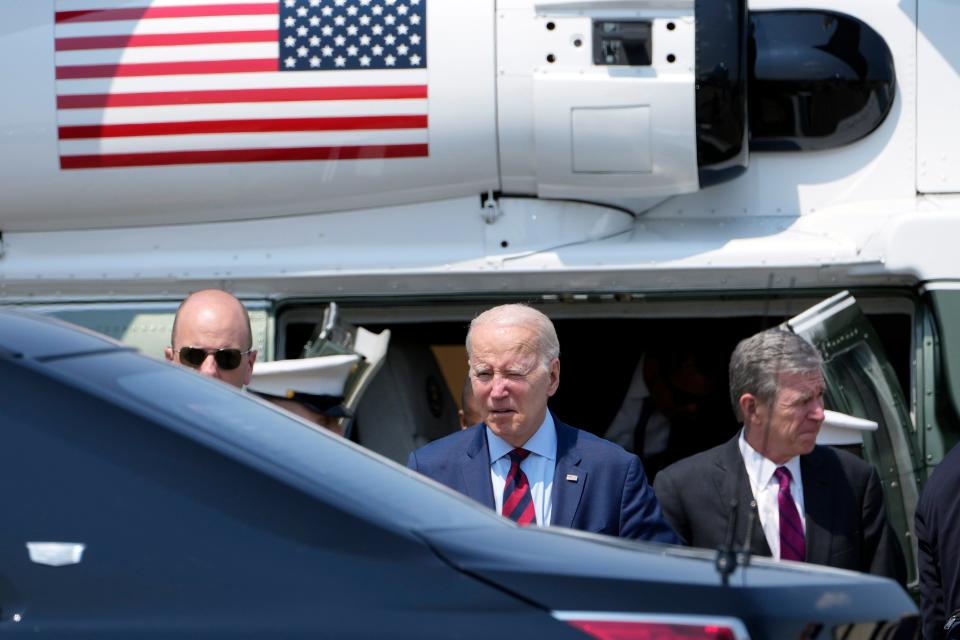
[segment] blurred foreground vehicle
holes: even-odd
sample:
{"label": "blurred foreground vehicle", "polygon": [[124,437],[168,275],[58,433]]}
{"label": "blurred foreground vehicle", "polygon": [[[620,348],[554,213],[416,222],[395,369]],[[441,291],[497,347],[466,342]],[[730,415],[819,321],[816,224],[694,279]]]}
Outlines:
{"label": "blurred foreground vehicle", "polygon": [[891,581],[841,571],[753,559],[724,580],[715,569],[713,553],[650,545],[555,529],[524,529],[373,453],[279,411],[243,392],[136,353],[133,349],[56,320],[0,310],[0,434],[0,482],[5,498],[0,540],[0,632],[41,637],[475,637],[492,638],[506,630],[529,637],[574,638],[911,638],[916,634],[916,608],[903,591]]}
{"label": "blurred foreground vehicle", "polygon": [[[722,368],[738,339],[776,325],[846,289],[857,302],[838,298],[802,329],[829,363],[827,408],[878,424],[852,445],[881,475],[888,512],[916,584],[914,514],[918,489],[960,436],[960,266],[954,240],[960,235],[960,122],[942,105],[960,103],[960,3],[947,0],[776,0],[380,1],[328,0],[0,0],[0,82],[13,90],[0,105],[0,306],[27,306],[103,332],[158,356],[168,345],[175,306],[191,291],[218,286],[239,296],[251,312],[260,361],[298,358],[332,302],[343,320],[385,339],[354,344],[370,384],[347,387],[355,414],[350,438],[398,462],[413,449],[459,428],[453,396],[463,387],[465,325],[482,309],[504,302],[531,302],[555,320],[564,348],[564,381],[550,406],[560,420],[603,434],[616,415],[640,357],[651,348],[709,336],[710,352],[699,355]],[[701,451],[739,428],[724,394],[714,394],[702,436],[689,439]]]}

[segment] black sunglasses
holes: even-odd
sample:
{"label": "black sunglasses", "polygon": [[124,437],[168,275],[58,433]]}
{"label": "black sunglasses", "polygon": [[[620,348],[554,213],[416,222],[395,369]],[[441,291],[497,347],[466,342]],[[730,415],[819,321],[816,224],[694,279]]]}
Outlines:
{"label": "black sunglasses", "polygon": [[252,352],[252,350],[242,351],[235,348],[226,348],[214,350],[206,350],[201,348],[185,346],[178,350],[179,359],[180,363],[193,368],[199,368],[203,363],[208,355],[212,354],[218,368],[222,370],[233,370],[240,366],[242,362],[243,356]]}

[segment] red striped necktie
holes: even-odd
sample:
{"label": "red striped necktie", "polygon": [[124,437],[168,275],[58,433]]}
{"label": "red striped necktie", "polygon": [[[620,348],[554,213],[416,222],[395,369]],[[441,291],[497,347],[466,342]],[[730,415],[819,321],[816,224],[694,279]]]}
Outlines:
{"label": "red striped necktie", "polygon": [[508,454],[511,462],[511,466],[504,485],[502,508],[502,515],[511,519],[524,526],[535,522],[536,516],[529,484],[526,476],[520,467],[521,462],[531,453],[523,448],[515,448]]}
{"label": "red striped necktie", "polygon": [[780,559],[785,560],[805,561],[805,538],[801,520],[790,490],[791,472],[785,467],[779,467],[773,472],[779,482],[778,501],[779,513]]}

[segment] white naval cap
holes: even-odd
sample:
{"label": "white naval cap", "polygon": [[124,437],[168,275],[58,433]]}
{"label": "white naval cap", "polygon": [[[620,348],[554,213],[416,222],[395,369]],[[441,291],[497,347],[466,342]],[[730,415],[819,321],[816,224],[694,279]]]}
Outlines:
{"label": "white naval cap", "polygon": [[[250,391],[262,395],[299,401],[322,413],[331,413],[342,402],[347,380],[360,358],[358,354],[348,354],[263,362],[259,362],[254,365],[250,381],[246,388]],[[335,413],[346,415],[340,407]]]}

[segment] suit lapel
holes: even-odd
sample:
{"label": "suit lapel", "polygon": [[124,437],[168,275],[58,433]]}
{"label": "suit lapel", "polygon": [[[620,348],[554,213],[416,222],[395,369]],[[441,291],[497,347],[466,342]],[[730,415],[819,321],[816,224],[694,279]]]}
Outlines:
{"label": "suit lapel", "polygon": [[734,543],[736,549],[742,548],[745,540],[748,524],[751,529],[749,537],[749,546],[751,553],[771,557],[771,552],[762,528],[752,490],[739,447],[739,434],[726,444],[718,453],[713,471],[722,506],[725,511],[724,528],[724,540],[726,539],[731,525],[729,518],[731,502],[736,498],[736,525]]}
{"label": "suit lapel", "polygon": [[833,498],[834,494],[831,490],[831,478],[828,471],[828,465],[825,466],[817,448],[812,453],[801,457],[801,466],[806,532],[806,561],[818,564],[828,564],[829,559],[833,513]]}
{"label": "suit lapel", "polygon": [[464,463],[460,466],[463,478],[463,493],[468,496],[492,509],[496,509],[492,487],[489,450],[486,437],[486,427],[481,425],[476,429],[476,437],[470,441],[464,453]]}
{"label": "suit lapel", "polygon": [[[578,508],[587,479],[587,472],[579,466],[581,461],[581,456],[576,446],[577,433],[574,429],[553,418],[557,434],[557,458],[551,495],[552,505],[551,525],[571,528]],[[576,478],[568,481],[568,477]]]}

